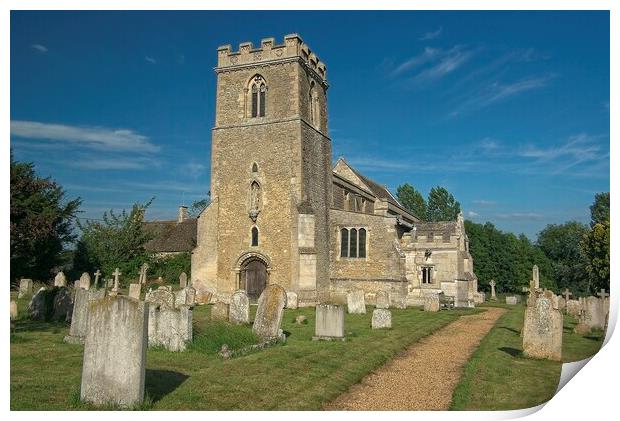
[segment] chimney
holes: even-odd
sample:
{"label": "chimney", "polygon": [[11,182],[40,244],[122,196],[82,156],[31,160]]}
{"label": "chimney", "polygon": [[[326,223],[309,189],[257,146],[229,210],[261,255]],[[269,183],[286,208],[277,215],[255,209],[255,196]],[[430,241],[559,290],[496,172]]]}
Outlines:
{"label": "chimney", "polygon": [[186,206],[181,206],[179,207],[178,216],[178,223],[184,222],[188,217],[188,207]]}

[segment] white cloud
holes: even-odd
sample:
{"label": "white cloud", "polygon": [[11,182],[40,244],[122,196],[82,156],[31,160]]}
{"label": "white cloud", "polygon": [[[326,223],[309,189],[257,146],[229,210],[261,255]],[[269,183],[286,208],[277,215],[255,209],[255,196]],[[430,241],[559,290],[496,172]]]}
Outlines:
{"label": "white cloud", "polygon": [[127,129],[114,129],[102,127],[86,127],[52,124],[30,121],[11,121],[11,137],[61,142],[83,147],[107,151],[118,151],[148,153],[154,153],[159,151],[160,147],[151,143],[148,137]]}
{"label": "white cloud", "polygon": [[182,166],[183,171],[184,171],[189,174],[192,178],[196,179],[201,175],[204,173],[207,168],[205,165],[195,162],[189,162]]}
{"label": "white cloud", "polygon": [[443,27],[439,27],[437,30],[429,32],[424,33],[419,39],[420,41],[431,40],[438,38],[442,33],[443,31]]}
{"label": "white cloud", "polygon": [[145,56],[145,60],[150,63],[155,64],[156,62],[156,61],[153,57],[147,56]]}
{"label": "white cloud", "polygon": [[468,213],[467,213],[469,217],[478,217],[479,215],[479,214],[473,211],[468,211]]}
{"label": "white cloud", "polygon": [[121,157],[119,158],[85,159],[86,160],[74,160],[66,163],[66,165],[76,168],[87,170],[141,170],[155,167],[159,167],[160,163],[156,160],[149,158],[129,158]]}
{"label": "white cloud", "polygon": [[442,58],[434,65],[424,70],[411,79],[414,84],[421,84],[439,79],[456,70],[468,61],[473,55],[472,51],[464,50],[461,47],[457,46],[446,52]]}
{"label": "white cloud", "polygon": [[543,218],[542,214],[531,212],[515,212],[511,213],[503,213],[495,215],[499,219],[525,220],[539,220]]}
{"label": "white cloud", "polygon": [[496,204],[497,202],[489,200],[474,200],[473,203],[478,205],[485,206],[491,206]]}
{"label": "white cloud", "polygon": [[42,53],[46,53],[48,50],[49,49],[45,46],[41,44],[32,44],[31,47],[32,48]]}
{"label": "white cloud", "polygon": [[391,76],[397,76],[408,71],[434,60],[443,53],[441,50],[428,47],[426,47],[423,53],[412,57],[407,60],[399,65],[392,71]]}

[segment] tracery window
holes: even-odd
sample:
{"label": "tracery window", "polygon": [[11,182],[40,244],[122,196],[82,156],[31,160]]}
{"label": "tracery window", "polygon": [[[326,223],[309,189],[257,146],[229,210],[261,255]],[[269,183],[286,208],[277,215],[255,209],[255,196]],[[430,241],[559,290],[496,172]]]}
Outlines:
{"label": "tracery window", "polygon": [[256,75],[253,79],[251,83],[250,89],[251,101],[251,112],[250,114],[252,118],[265,116],[266,102],[266,83],[261,75]]}

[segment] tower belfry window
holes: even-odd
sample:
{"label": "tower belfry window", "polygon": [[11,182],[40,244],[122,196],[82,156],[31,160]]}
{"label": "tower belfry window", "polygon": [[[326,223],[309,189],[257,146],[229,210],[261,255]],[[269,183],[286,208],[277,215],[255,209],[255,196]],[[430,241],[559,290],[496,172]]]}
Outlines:
{"label": "tower belfry window", "polygon": [[266,84],[264,80],[261,76],[257,75],[252,80],[250,89],[251,95],[251,112],[250,114],[252,118],[259,117],[264,117],[266,109]]}

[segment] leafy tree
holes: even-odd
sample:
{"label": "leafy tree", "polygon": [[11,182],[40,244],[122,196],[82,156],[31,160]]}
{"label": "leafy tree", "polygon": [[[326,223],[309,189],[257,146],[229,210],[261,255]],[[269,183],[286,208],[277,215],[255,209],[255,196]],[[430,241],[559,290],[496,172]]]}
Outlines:
{"label": "leafy tree", "polygon": [[591,227],[599,223],[610,222],[610,192],[604,192],[602,193],[597,193],[595,196],[595,202],[590,206],[591,216]]}
{"label": "leafy tree", "polygon": [[145,204],[135,203],[129,213],[124,209],[119,215],[112,210],[104,213],[101,221],[93,220],[87,220],[85,224],[79,223],[79,227],[82,231],[82,235],[78,243],[75,254],[74,263],[75,270],[91,272],[99,268],[106,277],[109,277],[117,266],[124,275],[122,279],[126,281],[137,278],[141,264],[148,261],[150,257],[149,253],[145,250],[144,245],[152,238],[142,227],[145,210],[151,205],[153,198]]}
{"label": "leafy tree", "polygon": [[552,261],[553,271],[553,276],[560,290],[567,288],[574,292],[586,292],[588,289],[587,281],[584,275],[587,263],[587,259],[580,245],[581,241],[588,231],[588,227],[584,224],[574,221],[570,221],[563,224],[549,224],[539,233],[537,243],[548,258]]}
{"label": "leafy tree", "polygon": [[44,280],[50,277],[54,268],[61,263],[61,252],[64,246],[76,239],[73,230],[76,215],[81,204],[81,198],[65,201],[65,193],[61,186],[49,178],[42,178],[36,175],[33,163],[26,163],[15,161],[11,152],[10,165],[10,251],[11,279],[15,280],[24,277]]}
{"label": "leafy tree", "polygon": [[455,220],[461,211],[460,204],[449,191],[442,187],[437,186],[431,189],[428,196],[427,205],[427,221],[431,222],[442,221],[451,221]]}
{"label": "leafy tree", "polygon": [[594,204],[590,207],[591,213],[591,228],[589,232],[584,235],[580,244],[587,261],[585,269],[587,274],[588,290],[593,292],[602,288],[609,290],[610,284],[610,192],[596,194]]}
{"label": "leafy tree", "polygon": [[164,281],[169,284],[178,285],[179,277],[181,272],[185,272],[189,277],[191,274],[191,254],[186,252],[160,258],[153,257],[150,262],[149,274],[156,278],[161,276]]}
{"label": "leafy tree", "polygon": [[406,183],[397,187],[397,197],[401,204],[415,216],[422,220],[426,219],[427,208],[425,199],[413,186],[408,183]]}

